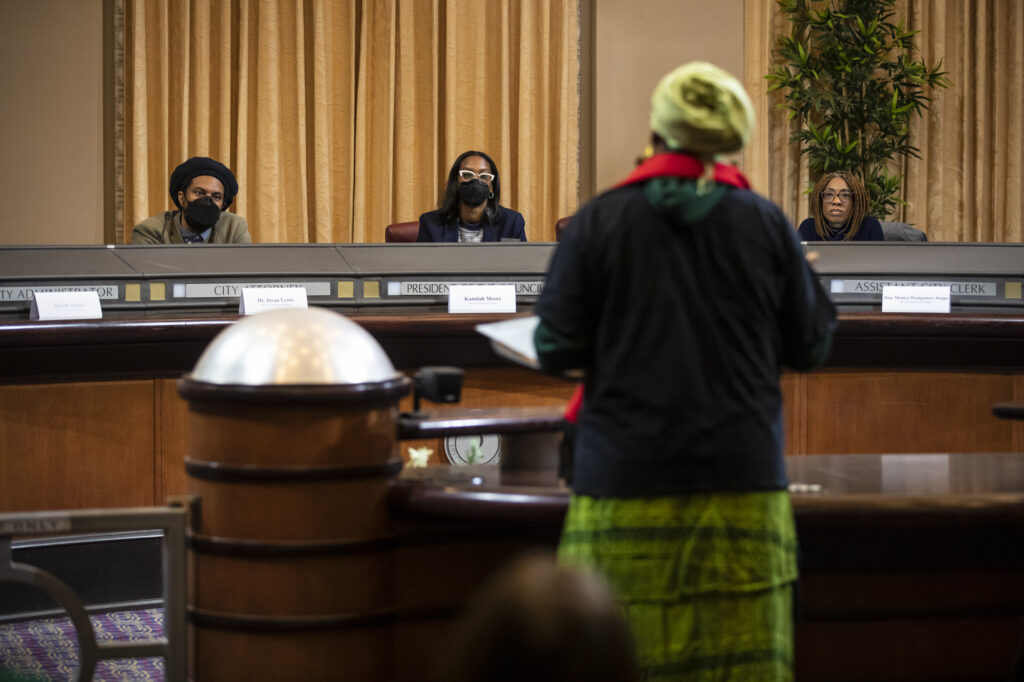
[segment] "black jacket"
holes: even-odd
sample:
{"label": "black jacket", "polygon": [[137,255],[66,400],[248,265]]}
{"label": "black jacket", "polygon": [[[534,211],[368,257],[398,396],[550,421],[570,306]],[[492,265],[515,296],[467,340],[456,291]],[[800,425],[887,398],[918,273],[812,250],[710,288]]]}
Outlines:
{"label": "black jacket", "polygon": [[[526,242],[525,223],[522,214],[507,208],[499,207],[496,224],[482,224],[483,242],[496,242],[505,239],[514,239]],[[419,219],[419,225],[418,242],[458,242],[458,223],[443,224],[439,212],[435,210],[422,214]]]}
{"label": "black jacket", "polygon": [[804,369],[825,359],[836,310],[807,264],[794,230],[776,205],[750,191],[730,187],[705,216],[687,225],[653,207],[640,183],[614,189],[595,198],[577,213],[558,246],[535,310],[543,324],[569,343],[586,374],[584,403],[579,415],[572,484],[577,495],[624,497],[666,495],[699,492],[774,490],[785,488],[780,366]]}

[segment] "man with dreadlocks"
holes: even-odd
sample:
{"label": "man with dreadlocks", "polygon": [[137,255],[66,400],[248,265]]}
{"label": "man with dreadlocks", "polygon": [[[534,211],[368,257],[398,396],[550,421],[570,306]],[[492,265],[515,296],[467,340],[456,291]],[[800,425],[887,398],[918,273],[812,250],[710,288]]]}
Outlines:
{"label": "man with dreadlocks", "polygon": [[585,370],[584,393],[578,417],[571,475],[572,495],[559,546],[560,561],[599,568],[610,581],[631,624],[646,680],[792,680],[793,674],[792,583],[797,579],[796,538],[784,467],[780,365],[804,370],[825,361],[835,321],[835,309],[805,259],[793,228],[777,206],[752,191],[739,169],[714,162],[715,154],[738,151],[749,140],[754,110],[737,79],[709,63],[693,62],[668,73],[653,92],[651,119],[653,153],[621,184],[584,205],[562,235],[535,310],[540,319],[534,342],[544,371]]}
{"label": "man with dreadlocks", "polygon": [[811,217],[803,221],[797,229],[801,241],[884,241],[883,230],[878,220],[868,215],[869,198],[863,183],[849,172],[837,171],[824,175],[817,184],[810,198]]}

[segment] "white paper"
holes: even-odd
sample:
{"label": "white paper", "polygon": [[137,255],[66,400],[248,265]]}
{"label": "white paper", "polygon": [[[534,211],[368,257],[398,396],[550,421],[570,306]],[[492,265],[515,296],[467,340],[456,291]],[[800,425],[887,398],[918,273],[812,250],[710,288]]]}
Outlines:
{"label": "white paper", "polygon": [[539,322],[539,316],[529,316],[491,323],[476,325],[475,329],[480,333],[489,338],[496,353],[502,356],[529,367],[539,370],[539,364],[534,343],[534,334]]}
{"label": "white paper", "polygon": [[925,313],[950,313],[950,286],[901,286],[885,285],[882,291],[882,312]]}
{"label": "white paper", "polygon": [[30,312],[30,319],[39,320],[102,319],[102,311],[97,291],[49,292],[36,292],[33,296]]}
{"label": "white paper", "polygon": [[266,288],[243,288],[239,308],[239,315],[250,315],[271,310],[290,308],[300,308],[304,309],[308,307],[307,302],[306,290],[302,287],[288,288]]}
{"label": "white paper", "polygon": [[514,284],[483,284],[481,285],[453,285],[449,287],[448,313],[516,313],[516,297]]}

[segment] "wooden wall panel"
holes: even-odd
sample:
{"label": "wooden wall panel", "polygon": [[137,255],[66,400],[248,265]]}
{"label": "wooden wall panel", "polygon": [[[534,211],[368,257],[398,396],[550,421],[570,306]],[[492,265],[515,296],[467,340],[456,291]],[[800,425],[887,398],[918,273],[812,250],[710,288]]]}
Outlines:
{"label": "wooden wall panel", "polygon": [[785,455],[806,453],[806,421],[805,416],[807,383],[805,373],[784,373],[781,378],[781,389],[783,395],[784,439],[784,451]]}
{"label": "wooden wall panel", "polygon": [[[504,368],[474,368],[465,370],[461,401],[456,405],[440,405],[421,400],[421,411],[442,410],[449,407],[457,407],[461,409],[509,407],[537,407],[566,405],[577,383],[514,367]],[[429,464],[448,464],[444,454],[443,439],[402,440],[399,449],[404,460],[409,461],[409,448],[430,447],[434,453],[429,460]],[[408,412],[413,410],[413,399],[411,394],[400,402],[400,411]],[[416,370],[404,370],[412,378]]]}
{"label": "wooden wall panel", "polygon": [[[168,496],[187,492],[184,470],[188,424],[186,403],[178,396],[174,379],[0,386],[0,511],[165,504]],[[783,376],[786,453],[1024,452],[1024,423],[993,418],[992,405],[1009,401],[1024,402],[1024,376],[1013,374],[821,370],[810,374],[788,373]],[[460,408],[481,408],[565,405],[575,384],[522,369],[506,368],[467,369]],[[399,451],[407,461],[410,447],[431,447],[433,464],[445,462],[442,439],[400,442]],[[430,411],[449,407],[425,402],[421,408]],[[399,404],[404,412],[412,409],[411,395]]]}
{"label": "wooden wall panel", "polygon": [[866,680],[884,680],[888,682],[958,681],[969,682],[1001,682],[1011,678],[1006,674],[1020,648],[1020,617],[1014,613],[1004,616],[976,616],[917,619],[870,620],[838,617],[831,621],[797,622],[795,634],[795,674],[797,681],[862,682]]}
{"label": "wooden wall panel", "polygon": [[0,511],[24,511],[54,509],[104,508],[153,505],[155,492],[154,440],[154,382],[150,380],[94,383],[45,384],[22,386],[0,386]]}
{"label": "wooden wall panel", "polygon": [[477,368],[466,370],[464,381],[462,398],[458,406],[462,408],[548,406],[566,404],[577,383],[518,368]]}
{"label": "wooden wall panel", "polygon": [[165,504],[169,495],[184,495],[187,491],[187,479],[184,468],[184,460],[187,450],[189,421],[187,417],[188,411],[188,403],[177,394],[177,379],[157,379],[155,397],[157,415],[155,441],[157,469],[157,490],[156,503]]}
{"label": "wooden wall panel", "polygon": [[1011,452],[1019,449],[1019,438],[1015,439],[1013,422],[993,417],[991,410],[996,403],[1012,401],[1019,378],[1009,374],[961,373],[951,372],[819,371],[807,376],[806,407],[807,454],[946,452]]}

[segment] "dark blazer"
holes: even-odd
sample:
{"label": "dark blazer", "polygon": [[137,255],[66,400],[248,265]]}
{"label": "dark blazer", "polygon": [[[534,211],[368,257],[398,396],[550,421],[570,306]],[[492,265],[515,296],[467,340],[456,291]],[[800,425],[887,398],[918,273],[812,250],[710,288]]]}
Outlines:
{"label": "dark blazer", "polygon": [[[857,233],[851,241],[884,241],[885,239],[880,222],[875,218],[871,216],[865,216]],[[798,236],[801,241],[822,241],[815,229],[814,218],[807,218],[800,225],[798,229]],[[831,241],[840,241],[845,230],[838,238]]]}
{"label": "dark blazer", "polygon": [[[515,239],[526,242],[524,217],[516,211],[506,208],[500,207],[496,223],[482,225],[484,242],[496,242],[505,239]],[[458,242],[458,228],[457,223],[443,223],[438,211],[434,210],[423,214],[419,217],[419,225],[418,242]]]}

